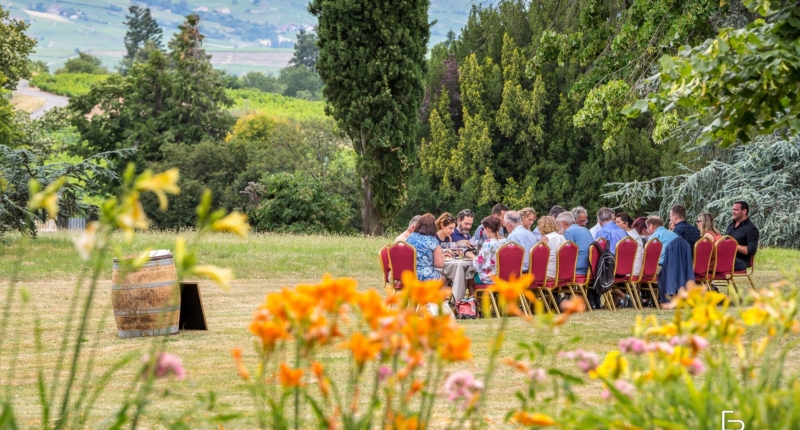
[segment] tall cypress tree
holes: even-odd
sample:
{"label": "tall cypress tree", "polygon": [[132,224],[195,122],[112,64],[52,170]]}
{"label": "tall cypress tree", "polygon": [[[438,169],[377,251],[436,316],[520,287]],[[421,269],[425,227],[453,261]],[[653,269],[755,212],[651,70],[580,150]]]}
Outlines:
{"label": "tall cypress tree", "polygon": [[121,73],[126,75],[134,61],[139,60],[146,60],[150,52],[163,49],[162,42],[162,31],[157,22],[152,16],[149,8],[144,8],[134,5],[129,7],[129,12],[124,23],[128,28],[124,41],[127,52],[122,61],[119,68]]}
{"label": "tall cypress tree", "polygon": [[427,13],[429,0],[410,0],[399,2],[384,0],[341,0],[337,1],[311,0],[308,11],[318,19],[319,54],[317,70],[325,85],[324,94],[328,104],[325,111],[332,116],[351,139],[358,157],[358,167],[363,192],[362,229],[365,234],[382,234],[384,222],[392,218],[403,203],[406,192],[405,178],[408,167],[413,161],[413,157],[420,105],[423,97],[423,78],[426,72],[425,58],[430,31]]}

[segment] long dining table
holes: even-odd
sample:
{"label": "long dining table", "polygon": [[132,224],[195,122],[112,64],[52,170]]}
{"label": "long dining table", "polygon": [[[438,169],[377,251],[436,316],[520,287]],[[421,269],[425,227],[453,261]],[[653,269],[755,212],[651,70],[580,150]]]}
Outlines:
{"label": "long dining table", "polygon": [[471,275],[475,273],[472,259],[454,258],[446,258],[444,262],[443,267],[440,271],[452,284],[452,294],[457,302],[463,299],[466,294],[466,287],[467,281]]}

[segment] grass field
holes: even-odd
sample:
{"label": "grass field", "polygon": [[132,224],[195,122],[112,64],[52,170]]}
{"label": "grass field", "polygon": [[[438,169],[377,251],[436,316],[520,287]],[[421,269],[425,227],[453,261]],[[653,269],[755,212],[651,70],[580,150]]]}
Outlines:
{"label": "grass field", "polygon": [[[228,428],[248,428],[254,426],[252,402],[240,383],[230,357],[230,349],[243,346],[246,360],[253,360],[252,338],[247,331],[252,312],[266,294],[286,285],[318,281],[324,273],[357,278],[361,289],[380,288],[382,282],[376,251],[389,239],[333,236],[296,236],[260,234],[243,240],[221,235],[207,236],[199,246],[199,263],[231,267],[237,278],[230,291],[223,291],[206,281],[200,281],[209,328],[209,332],[184,332],[166,339],[167,351],[180,356],[188,372],[187,380],[181,382],[161,381],[157,383],[158,392],[169,390],[178,396],[157,399],[149,407],[150,420],[156,414],[176,413],[192,406],[191,396],[213,389],[228,408],[246,414]],[[44,233],[32,242],[18,264],[20,237],[9,236],[12,245],[0,247],[0,297],[5,297],[10,277],[17,276],[21,287],[31,292],[32,301],[24,308],[15,307],[13,316],[18,333],[16,377],[13,384],[16,411],[23,427],[35,426],[39,419],[35,385],[36,370],[41,366],[47,367],[56,356],[61,327],[67,316],[67,304],[73,293],[74,281],[84,265],[72,248],[71,235],[64,233]],[[615,312],[599,311],[577,315],[562,328],[557,338],[541,334],[521,318],[511,318],[501,357],[511,357],[520,351],[517,342],[537,340],[549,344],[579,336],[578,346],[602,354],[616,347],[617,341],[629,334],[638,313],[630,308]],[[111,313],[110,286],[111,260],[99,274],[100,281],[92,321],[94,328],[85,340],[87,349],[95,355],[94,367],[99,372],[130,351],[145,351],[152,341],[148,339],[119,340]],[[524,385],[515,371],[501,365],[490,392],[487,411],[488,419],[501,427],[504,412],[518,403],[513,394]],[[781,272],[790,269],[800,261],[799,251],[763,249],[759,253],[756,279],[760,287],[781,279]],[[131,385],[137,366],[129,365],[113,380],[97,406],[95,421],[112,414]],[[473,362],[460,367],[480,373],[485,367],[491,320],[463,321],[472,341]],[[122,249],[125,254],[146,249],[171,249],[177,236],[173,233],[145,233],[137,236],[133,244]],[[601,407],[599,384],[592,383],[580,389],[584,402]],[[44,352],[36,354],[31,328],[36,318],[42,320]],[[343,374],[345,370],[344,354],[337,351],[330,354],[325,364]],[[439,400],[436,415],[447,416],[455,408],[444,399]],[[573,373],[575,365],[558,363],[556,358],[550,358],[550,364]],[[644,314],[655,314],[664,319],[671,317],[671,311],[645,310]],[[122,244],[121,236],[115,236],[114,244]],[[14,333],[4,333],[9,343]],[[6,369],[0,368],[0,377],[6,376]]]}

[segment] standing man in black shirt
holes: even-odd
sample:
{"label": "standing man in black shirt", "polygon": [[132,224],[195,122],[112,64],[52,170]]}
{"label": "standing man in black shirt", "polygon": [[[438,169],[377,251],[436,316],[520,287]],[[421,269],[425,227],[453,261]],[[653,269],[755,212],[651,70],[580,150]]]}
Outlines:
{"label": "standing man in black shirt", "polygon": [[734,238],[738,244],[734,270],[739,271],[746,270],[750,265],[751,257],[755,255],[757,251],[759,238],[759,231],[755,225],[749,220],[749,204],[743,201],[738,201],[733,204],[732,213],[733,220],[724,233]]}

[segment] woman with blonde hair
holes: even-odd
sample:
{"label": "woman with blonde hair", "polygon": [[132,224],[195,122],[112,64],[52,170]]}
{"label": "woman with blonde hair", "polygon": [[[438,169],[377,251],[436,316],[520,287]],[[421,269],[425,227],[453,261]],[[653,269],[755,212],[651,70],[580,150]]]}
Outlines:
{"label": "woman with blonde hair", "polygon": [[538,228],[542,236],[541,242],[547,244],[550,248],[550,257],[548,265],[547,274],[547,278],[554,278],[556,275],[556,267],[557,251],[560,246],[567,241],[565,237],[558,232],[558,226],[555,218],[551,216],[542,216],[538,222]]}
{"label": "woman with blonde hair", "polygon": [[700,213],[697,218],[697,227],[700,231],[702,237],[705,237],[712,241],[712,243],[716,243],[722,236],[716,228],[714,219],[710,213]]}
{"label": "woman with blonde hair", "polygon": [[537,215],[535,209],[527,207],[520,210],[520,215],[523,227],[528,230],[530,230],[536,220]]}

